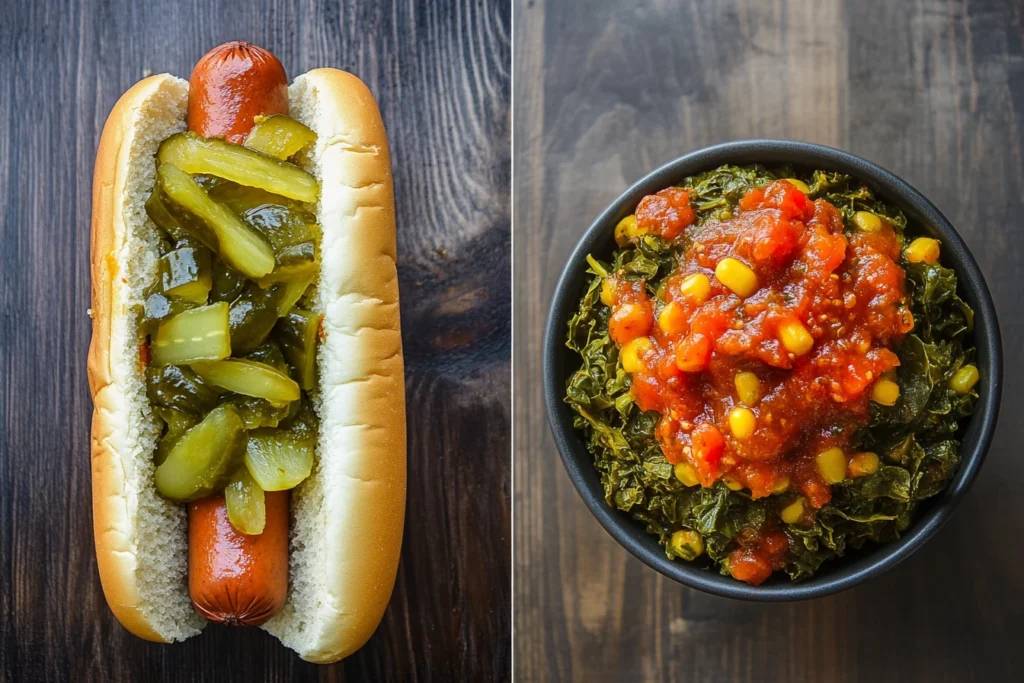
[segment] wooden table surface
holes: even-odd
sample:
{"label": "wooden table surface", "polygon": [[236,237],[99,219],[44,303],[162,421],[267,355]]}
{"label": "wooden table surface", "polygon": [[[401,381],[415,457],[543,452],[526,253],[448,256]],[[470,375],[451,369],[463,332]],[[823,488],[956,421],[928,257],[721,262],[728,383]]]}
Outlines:
{"label": "wooden table surface", "polygon": [[[516,0],[514,15],[514,508],[515,679],[525,681],[809,681],[1021,681],[1024,653],[1018,642],[1024,607],[1024,460],[1021,456],[1024,367],[1021,290],[1024,259],[1022,143],[1024,124],[1024,35],[1019,4],[997,0],[910,0],[884,3],[855,0],[703,0],[699,2]],[[797,138],[841,147],[893,170],[932,199],[960,231],[982,267],[998,308],[1006,354],[1002,418],[984,469],[953,519],[916,555],[889,573],[849,592],[805,603],[764,605],[725,600],[681,587],[644,567],[602,530],[570,485],[550,437],[540,392],[542,329],[555,283],[572,247],[595,216],[631,183],[659,164],[704,145],[747,137]]]}
{"label": "wooden table surface", "polygon": [[[349,681],[506,680],[511,664],[510,591],[510,112],[511,11],[507,3],[466,0],[419,2],[295,2],[50,1],[4,3],[0,25],[0,259],[0,681]],[[409,483],[405,538],[396,589],[381,626],[365,648],[333,668],[308,665],[261,630],[209,627],[203,635],[173,647],[146,643],[128,634],[113,618],[101,593],[93,550],[89,450],[90,402],[86,379],[86,354],[90,336],[88,239],[92,166],[102,124],[119,95],[145,73],[167,71],[186,77],[203,52],[228,39],[248,39],[276,53],[292,76],[317,66],[337,66],[363,77],[377,98],[389,133],[397,204],[400,285],[408,403]]]}

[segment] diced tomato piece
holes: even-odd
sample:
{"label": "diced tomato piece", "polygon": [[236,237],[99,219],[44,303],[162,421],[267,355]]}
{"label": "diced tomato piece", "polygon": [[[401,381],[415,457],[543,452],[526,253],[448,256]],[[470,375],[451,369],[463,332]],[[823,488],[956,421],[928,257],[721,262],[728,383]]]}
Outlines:
{"label": "diced tomato piece", "polygon": [[804,228],[803,224],[786,218],[779,209],[769,208],[753,210],[743,213],[735,219],[741,226],[735,245],[736,253],[745,258],[749,262],[778,268],[785,264],[790,258],[798,244],[800,234]]}
{"label": "diced tomato piece", "polygon": [[674,353],[666,353],[658,358],[656,365],[656,369],[658,376],[664,380],[681,379],[684,375],[677,365]]}
{"label": "diced tomato piece", "polygon": [[772,570],[770,562],[764,557],[746,549],[738,549],[730,554],[728,560],[729,571],[733,578],[755,586],[759,585],[771,576]]}
{"label": "diced tomato piece", "polygon": [[815,282],[822,282],[841,266],[845,258],[847,241],[843,234],[831,234],[821,226],[815,226],[812,231],[805,247],[802,260],[807,266],[805,277],[809,280]]}
{"label": "diced tomato piece", "polygon": [[719,429],[713,424],[708,421],[695,426],[691,434],[692,446],[695,458],[701,470],[708,473],[712,478],[716,476],[724,449],[725,442]]}
{"label": "diced tomato piece", "polygon": [[630,392],[638,407],[643,411],[659,410],[663,404],[663,392],[660,385],[655,377],[642,373],[634,373],[632,376],[632,382]]}
{"label": "diced tomato piece", "polygon": [[678,187],[670,187],[655,194],[646,196],[640,202],[635,213],[638,227],[641,233],[646,232],[657,234],[668,240],[678,237],[687,227],[696,221],[696,213],[690,205],[689,192]]}
{"label": "diced tomato piece", "polygon": [[789,540],[785,533],[777,529],[770,529],[762,532],[760,542],[760,549],[764,550],[773,566],[779,565],[781,559],[784,563],[784,555],[789,551]]}
{"label": "diced tomato piece", "polygon": [[765,189],[764,198],[764,206],[780,209],[786,218],[807,221],[814,217],[814,207],[805,194],[790,183],[784,180],[776,180]]}
{"label": "diced tomato piece", "polygon": [[738,203],[739,208],[744,211],[747,211],[759,208],[764,204],[765,196],[765,190],[762,188],[755,188],[745,193]]}
{"label": "diced tomato piece", "polygon": [[752,497],[759,498],[767,496],[772,493],[772,488],[775,478],[774,473],[774,469],[770,464],[754,463],[750,463],[740,468],[742,474],[741,479],[746,486],[751,491]]}
{"label": "diced tomato piece", "polygon": [[648,300],[630,303],[626,303],[616,306],[609,322],[609,332],[612,340],[621,346],[638,337],[649,335],[654,321],[653,310]]}
{"label": "diced tomato piece", "polygon": [[831,500],[831,487],[819,477],[808,477],[801,485],[801,491],[807,499],[811,506],[816,509],[821,508]]}
{"label": "diced tomato piece", "polygon": [[695,313],[690,323],[691,334],[700,334],[712,340],[716,339],[729,329],[733,314],[711,305],[706,305]]}
{"label": "diced tomato piece", "polygon": [[684,372],[700,372],[706,369],[712,353],[712,344],[710,339],[702,334],[694,333],[681,340],[676,348],[675,361],[678,368]]}

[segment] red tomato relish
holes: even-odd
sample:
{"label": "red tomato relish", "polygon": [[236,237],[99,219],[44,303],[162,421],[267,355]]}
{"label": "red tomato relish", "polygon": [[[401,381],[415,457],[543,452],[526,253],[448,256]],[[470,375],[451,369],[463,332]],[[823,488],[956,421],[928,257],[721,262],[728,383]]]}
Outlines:
{"label": "red tomato relish", "polygon": [[[608,330],[631,377],[631,395],[641,410],[661,413],[657,436],[668,462],[690,468],[698,483],[707,487],[722,477],[731,488],[747,488],[754,499],[789,490],[804,496],[807,516],[830,501],[832,491],[817,455],[841,448],[840,469],[852,458],[850,437],[870,420],[869,405],[873,387],[900,363],[891,349],[913,328],[900,260],[901,240],[884,219],[874,230],[844,234],[842,216],[832,204],[820,199],[813,201],[786,179],[747,192],[731,215],[697,224],[687,190],[673,187],[642,199],[635,213],[637,234],[653,233],[686,247],[655,298],[648,297],[645,281],[608,278],[606,303],[613,309]],[[727,563],[733,577],[757,585],[786,563],[787,535],[769,525],[742,533]]]}

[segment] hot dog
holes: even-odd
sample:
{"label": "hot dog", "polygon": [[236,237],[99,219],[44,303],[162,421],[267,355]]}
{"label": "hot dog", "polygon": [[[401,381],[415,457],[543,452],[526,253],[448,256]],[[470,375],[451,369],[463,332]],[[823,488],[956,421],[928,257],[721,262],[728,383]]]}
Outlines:
{"label": "hot dog", "polygon": [[91,258],[93,336],[89,354],[89,380],[94,403],[92,439],[94,529],[100,577],[109,606],[122,624],[141,638],[171,643],[199,633],[206,621],[261,626],[309,661],[334,662],[362,646],[381,619],[394,583],[405,513],[405,415],[392,186],[386,135],[373,97],[357,77],[329,68],[307,72],[287,87],[284,68],[271,53],[240,42],[212,50],[196,65],[190,83],[166,74],[147,78],[129,89],[112,110],[101,137],[94,176]]}
{"label": "hot dog", "polygon": [[[191,503],[189,510],[189,588],[193,606],[208,620],[222,623],[260,626],[283,607],[287,590],[288,492],[269,492],[266,506],[266,526],[260,535],[241,534],[228,522],[224,497],[219,495]],[[232,142],[242,142],[253,127],[256,116],[288,113],[286,72],[275,56],[259,47],[241,42],[231,42],[213,49],[199,60],[190,77],[188,107],[188,129],[206,138],[222,137]]]}

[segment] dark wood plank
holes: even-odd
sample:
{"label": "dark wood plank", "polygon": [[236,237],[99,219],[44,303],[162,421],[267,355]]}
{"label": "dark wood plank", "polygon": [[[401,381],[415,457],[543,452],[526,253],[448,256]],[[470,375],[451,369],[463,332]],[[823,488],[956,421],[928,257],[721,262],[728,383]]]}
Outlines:
{"label": "dark wood plank", "polygon": [[[1019,5],[995,1],[915,0],[901,3],[823,2],[819,0],[656,2],[519,0],[515,3],[514,346],[514,576],[516,679],[526,681],[989,681],[1019,678],[1024,655],[1014,643],[1013,627],[1024,609],[1024,551],[1016,540],[1024,530],[1024,499],[1016,493],[1024,468],[1017,452],[1024,430],[1016,416],[1024,406],[1014,387],[1022,382],[1020,278],[1024,244],[1016,233],[1024,205],[1020,133],[1024,120],[1024,50]],[[719,141],[757,136],[790,137],[835,145],[871,159],[901,175],[935,201],[961,232],[982,265],[1000,312],[1007,356],[1003,418],[985,468],[955,517],[922,551],[886,575],[842,595],[800,604],[764,606],[713,598],[666,581],[636,561],[601,529],[570,486],[549,436],[540,388],[542,328],[556,279],[574,243],[597,213],[629,184],[655,166],[690,150]]]}
{"label": "dark wood plank", "polygon": [[[469,0],[380,3],[265,0],[259,3],[53,1],[5,3],[0,24],[0,117],[7,132],[0,134],[0,543],[0,681],[221,680],[504,680],[510,668],[510,205],[510,8],[507,3]],[[92,164],[101,126],[120,93],[146,73],[167,71],[187,77],[195,61],[214,44],[242,37],[275,51],[292,75],[320,65],[350,69],[366,81],[380,103],[392,147],[399,231],[400,285],[408,386],[409,489],[405,544],[395,593],[380,629],[365,648],[338,667],[307,665],[260,630],[215,628],[179,646],[157,646],[133,638],[114,621],[101,594],[92,547],[88,433],[91,410],[84,367],[90,334],[88,244]]]}

